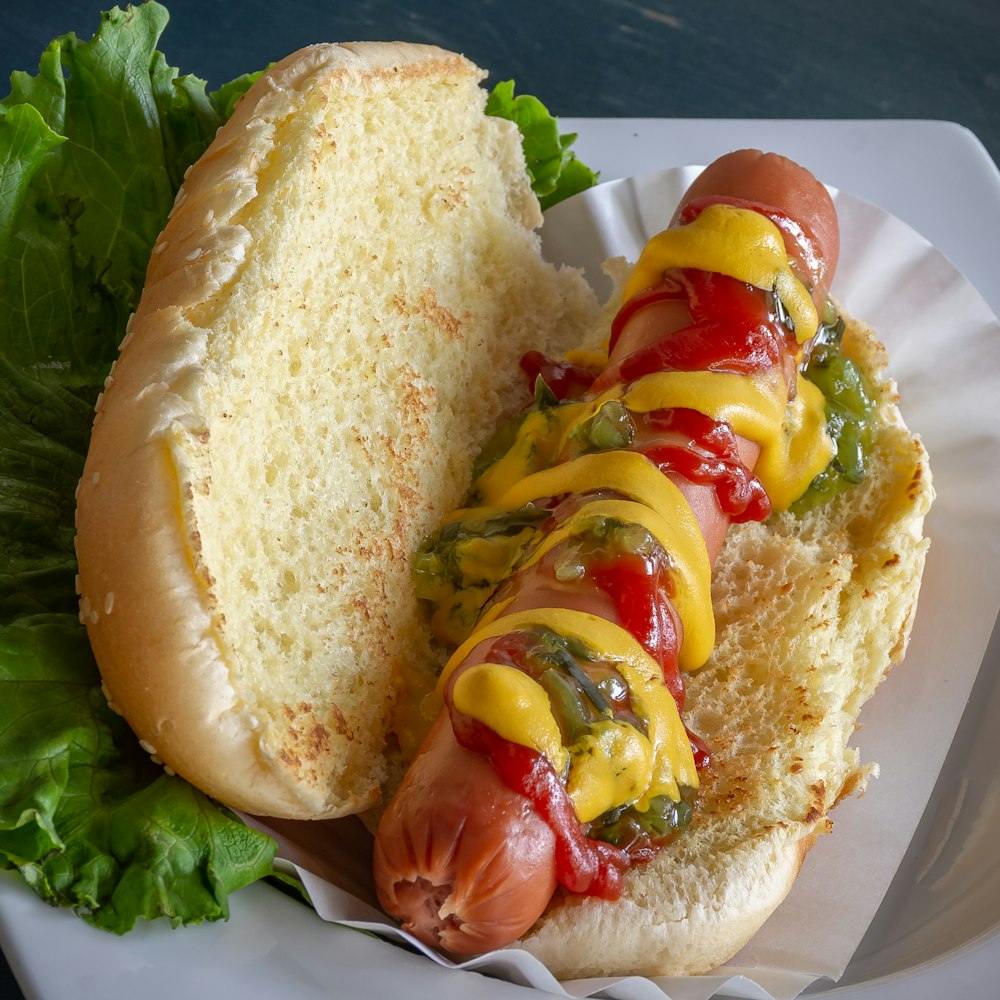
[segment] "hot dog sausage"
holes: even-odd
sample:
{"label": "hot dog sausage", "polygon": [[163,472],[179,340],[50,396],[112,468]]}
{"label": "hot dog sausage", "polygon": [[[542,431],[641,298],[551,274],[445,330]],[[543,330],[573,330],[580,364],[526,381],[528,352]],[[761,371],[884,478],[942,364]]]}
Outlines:
{"label": "hot dog sausage", "polygon": [[[442,710],[380,823],[375,844],[375,880],[383,907],[424,942],[458,953],[475,953],[509,944],[527,930],[548,904],[560,877],[556,833],[507,774],[506,781],[483,755],[458,743],[447,706]],[[840,249],[835,209],[825,189],[804,169],[783,157],[744,149],[719,159],[702,173],[683,198],[673,222],[690,206],[722,197],[776,209],[789,257],[817,303],[824,303]],[[502,588],[507,612],[559,605],[584,610],[621,625],[621,606],[591,582],[555,581],[550,563],[543,559],[516,572]],[[691,310],[676,299],[651,304],[633,313],[615,337],[606,368],[594,384],[593,393],[619,382],[628,359],[692,323]],[[721,549],[730,521],[714,486],[666,466],[662,468],[690,505],[704,538],[711,563]],[[631,447],[652,454],[672,443],[679,433],[653,425],[640,432]],[[761,447],[749,438],[734,436],[733,453],[747,470],[753,470]],[[661,627],[682,637],[682,625],[667,599]],[[451,673],[452,686],[466,664],[481,662],[483,653],[477,647]],[[610,848],[598,861],[613,870],[621,861]],[[795,364],[784,359],[786,381],[794,378]]]}
{"label": "hot dog sausage", "polygon": [[484,952],[514,940],[527,930],[547,904],[556,887],[553,833],[524,796],[514,793],[499,780],[488,759],[457,744],[447,713],[441,712],[427,736],[402,785],[383,816],[375,843],[374,865],[380,898],[386,911],[401,917],[404,929],[436,947],[463,953]]}

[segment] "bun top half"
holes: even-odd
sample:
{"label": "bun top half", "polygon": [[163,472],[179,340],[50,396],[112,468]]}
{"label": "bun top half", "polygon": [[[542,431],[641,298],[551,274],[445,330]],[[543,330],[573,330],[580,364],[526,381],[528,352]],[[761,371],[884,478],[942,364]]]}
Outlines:
{"label": "bun top half", "polygon": [[513,384],[522,352],[539,345],[539,331],[559,331],[553,351],[578,343],[595,318],[598,304],[580,275],[546,264],[535,232],[542,218],[527,178],[516,127],[484,114],[483,72],[460,56],[426,45],[362,43],[312,46],[292,55],[261,76],[187,177],[149,264],[146,287],[100,401],[77,503],[81,607],[109,699],[155,757],[220,801],[253,814],[322,819],[373,806],[383,785],[395,669],[433,656],[408,579],[409,554],[466,491],[472,458],[490,430],[524,400]]}

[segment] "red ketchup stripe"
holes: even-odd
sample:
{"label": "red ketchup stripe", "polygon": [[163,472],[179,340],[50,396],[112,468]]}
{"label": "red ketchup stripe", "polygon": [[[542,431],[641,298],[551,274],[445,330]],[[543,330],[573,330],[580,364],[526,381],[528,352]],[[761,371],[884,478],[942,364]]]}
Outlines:
{"label": "red ketchup stripe", "polygon": [[556,839],[556,871],[559,882],[571,892],[612,900],[619,898],[622,892],[624,874],[630,866],[630,858],[626,852],[605,842],[591,840],[584,835],[565,787],[548,760],[537,751],[502,738],[486,725],[452,708],[451,720],[456,739],[464,748],[486,755],[506,786],[525,796],[552,830]]}
{"label": "red ketchup stripe", "polygon": [[[591,568],[587,573],[615,602],[620,623],[642,644],[644,648],[661,666],[665,684],[676,702],[679,714],[684,709],[685,688],[678,664],[679,643],[676,623],[670,600],[674,590],[673,582],[667,568],[636,555],[628,555],[612,559]],[[709,750],[699,737],[687,730],[696,767],[699,771],[708,766],[711,758]]]}
{"label": "red ketchup stripe", "polygon": [[667,567],[633,553],[604,561],[588,568],[588,575],[614,600],[620,623],[662,667],[665,683],[681,711],[684,701],[684,685],[677,665],[678,639],[674,616],[671,612],[670,597],[674,586]]}
{"label": "red ketchup stripe", "polygon": [[702,456],[681,445],[652,445],[639,450],[665,474],[675,473],[698,485],[711,485],[715,490],[720,507],[734,523],[764,520],[770,513],[770,501],[760,481],[738,459],[733,461],[713,456]]}
{"label": "red ketchup stripe", "polygon": [[559,401],[577,398],[589,390],[598,373],[588,368],[565,361],[553,359],[538,351],[530,351],[521,357],[520,366],[529,379],[529,389],[533,392],[539,375]]}
{"label": "red ketchup stripe", "polygon": [[710,371],[752,374],[768,371],[782,361],[790,331],[776,323],[765,294],[756,288],[729,276],[680,267],[671,271],[660,284],[637,294],[625,303],[612,327],[612,344],[630,319],[651,305],[668,300],[685,301],[693,323],[624,357],[612,370],[617,382],[627,385],[648,374],[666,371]]}
{"label": "red ketchup stripe", "polygon": [[[740,459],[736,435],[730,425],[689,408],[669,408],[641,415],[637,418],[646,443],[636,449],[647,456],[664,474],[675,473],[695,483],[713,485],[721,508],[733,522],[765,519],[770,513],[770,501],[761,483]],[[681,435],[689,440],[689,445],[659,444],[648,439],[659,433]]]}
{"label": "red ketchup stripe", "polygon": [[642,290],[635,294],[625,301],[612,321],[609,342],[609,354],[613,353],[622,332],[634,315],[642,309],[654,304],[666,301],[683,301],[686,297],[686,291],[676,277],[665,275],[660,283]]}

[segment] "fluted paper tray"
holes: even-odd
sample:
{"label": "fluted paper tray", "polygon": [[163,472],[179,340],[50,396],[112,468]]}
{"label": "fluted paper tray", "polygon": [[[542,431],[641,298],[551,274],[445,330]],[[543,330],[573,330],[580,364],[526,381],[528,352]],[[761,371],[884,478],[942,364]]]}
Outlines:
{"label": "fluted paper tray", "polygon": [[[872,325],[888,348],[906,423],[921,436],[930,455],[938,497],[925,526],[932,541],[908,654],[863,710],[856,740],[865,761],[878,761],[882,772],[862,800],[850,799],[834,810],[834,834],[819,839],[790,895],[745,949],[724,967],[706,976],[651,980],[637,977],[559,982],[532,956],[513,949],[465,961],[458,966],[552,993],[580,997],[597,994],[627,1000],[703,1000],[716,995],[790,1000],[818,978],[839,979],[877,910],[913,836],[954,735],[987,646],[1000,600],[1000,325],[978,293],[943,256],[900,220],[852,196],[834,192],[842,229],[841,259],[833,292],[846,311]],[[602,185],[549,211],[542,233],[548,259],[585,268],[595,288],[605,284],[600,262],[618,254],[634,260],[646,240],[665,225],[698,168],[679,168]],[[271,826],[279,840],[281,857],[297,865],[320,916],[411,943],[443,966],[455,965],[396,929],[373,904],[364,843],[330,859],[328,830],[323,824]]]}

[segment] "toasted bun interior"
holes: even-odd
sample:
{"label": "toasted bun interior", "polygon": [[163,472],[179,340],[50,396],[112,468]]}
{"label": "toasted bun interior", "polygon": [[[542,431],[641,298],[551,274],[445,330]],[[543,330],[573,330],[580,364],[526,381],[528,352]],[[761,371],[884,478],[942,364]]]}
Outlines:
{"label": "toasted bun interior", "polygon": [[372,806],[383,782],[394,665],[430,656],[427,636],[408,583],[408,559],[419,541],[467,490],[472,458],[491,428],[524,398],[513,389],[519,355],[537,344],[537,330],[559,330],[565,347],[577,342],[598,307],[581,277],[544,263],[534,230],[541,222],[513,124],[484,116],[483,72],[460,56],[427,46],[369,43],[313,46],[291,56],[260,78],[187,178],[149,265],[146,288],[101,401],[78,500],[81,606],[109,699],[159,760],[226,804],[253,813],[294,818],[332,817]]}

